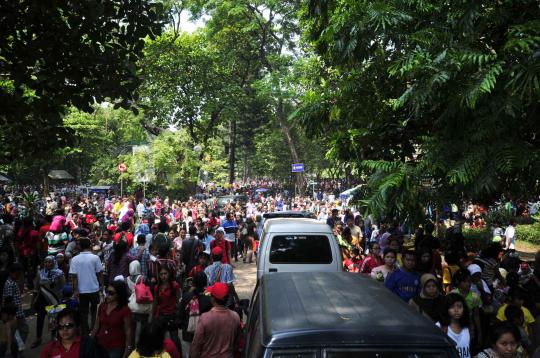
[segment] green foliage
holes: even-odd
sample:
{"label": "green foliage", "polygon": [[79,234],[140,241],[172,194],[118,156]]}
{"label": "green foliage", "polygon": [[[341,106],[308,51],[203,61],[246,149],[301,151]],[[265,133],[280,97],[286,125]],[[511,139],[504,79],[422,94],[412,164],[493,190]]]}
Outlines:
{"label": "green foliage", "polygon": [[529,225],[516,225],[516,236],[517,240],[525,241],[535,245],[540,245],[540,223],[537,223]]}
{"label": "green foliage", "polygon": [[465,246],[468,252],[478,252],[486,247],[491,243],[492,239],[492,234],[490,230],[486,228],[484,229],[472,228],[467,229],[463,229],[462,233],[463,233],[465,240]]}
{"label": "green foliage", "polygon": [[90,112],[94,103],[100,103],[108,99],[120,107],[130,108],[136,98],[136,91],[140,82],[137,76],[137,62],[142,54],[144,38],[161,32],[163,14],[161,5],[154,1],[138,0],[130,1],[122,0],[59,2],[45,2],[36,0],[4,1],[0,15],[0,68],[2,68],[0,90],[0,143],[3,149],[0,161],[5,162],[29,156],[47,158],[52,150],[72,143],[71,132],[62,125],[66,107],[72,106]]}
{"label": "green foliage", "polygon": [[[311,136],[329,136],[332,153],[343,162],[352,161],[368,175],[372,176],[369,202],[373,210],[391,215],[400,207],[392,201],[420,197],[424,205],[429,202],[442,203],[446,198],[463,199],[491,202],[503,193],[509,193],[514,197],[538,192],[540,143],[537,139],[540,128],[537,119],[540,97],[540,59],[539,55],[540,11],[535,0],[490,2],[489,1],[459,2],[391,1],[314,0],[303,3],[301,24],[305,29],[304,41],[313,48],[324,64],[321,75],[304,94],[302,106],[295,114]],[[436,190],[418,190],[424,182]],[[372,163],[361,165],[366,160],[377,161],[377,167]],[[397,195],[408,190],[410,195]]]}
{"label": "green foliage", "polygon": [[[477,252],[488,245],[492,240],[492,231],[488,228],[481,229],[471,228],[469,229],[464,229],[463,234],[465,238],[465,244],[467,249],[473,252]],[[536,223],[532,224],[516,224],[516,241],[524,241],[536,245],[540,245],[540,223]]]}

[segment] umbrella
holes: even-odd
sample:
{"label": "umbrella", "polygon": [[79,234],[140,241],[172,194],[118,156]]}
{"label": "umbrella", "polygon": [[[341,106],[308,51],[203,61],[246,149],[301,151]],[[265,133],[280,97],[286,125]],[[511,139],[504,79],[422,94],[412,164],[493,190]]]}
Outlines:
{"label": "umbrella", "polygon": [[259,188],[254,191],[256,192],[266,192],[270,189],[264,188]]}

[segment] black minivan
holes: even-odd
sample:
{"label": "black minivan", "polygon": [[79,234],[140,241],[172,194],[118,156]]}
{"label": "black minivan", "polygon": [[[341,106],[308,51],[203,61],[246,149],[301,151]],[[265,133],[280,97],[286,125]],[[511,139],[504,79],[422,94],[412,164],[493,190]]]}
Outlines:
{"label": "black minivan", "polygon": [[354,357],[411,358],[459,357],[452,341],[430,321],[413,310],[378,282],[362,275],[344,272],[297,272],[266,275],[259,281],[253,297],[247,324],[247,337],[244,358],[350,358]]}

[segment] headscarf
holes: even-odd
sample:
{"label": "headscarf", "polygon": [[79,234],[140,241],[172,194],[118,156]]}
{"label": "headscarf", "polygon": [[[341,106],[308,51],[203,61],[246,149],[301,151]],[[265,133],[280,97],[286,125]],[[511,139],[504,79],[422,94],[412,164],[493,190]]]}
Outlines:
{"label": "headscarf", "polygon": [[151,233],[150,229],[148,225],[143,223],[139,225],[135,233],[135,237],[136,237],[140,234],[144,234],[145,236]]}
{"label": "headscarf", "polygon": [[54,281],[60,277],[64,275],[63,271],[59,269],[55,258],[53,255],[45,257],[44,261],[52,261],[54,264],[53,268],[49,270],[45,267],[43,267],[40,271],[40,279],[43,280],[47,280]]}
{"label": "headscarf", "polygon": [[137,260],[133,260],[129,265],[129,272],[130,276],[137,276],[141,274],[141,266],[139,261]]}
{"label": "headscarf", "polygon": [[437,279],[436,278],[433,274],[427,273],[426,273],[422,275],[420,280],[421,284],[421,289],[420,297],[427,299],[429,299],[430,298],[426,296],[424,290],[426,285],[429,281],[433,281],[436,283],[437,283]]}

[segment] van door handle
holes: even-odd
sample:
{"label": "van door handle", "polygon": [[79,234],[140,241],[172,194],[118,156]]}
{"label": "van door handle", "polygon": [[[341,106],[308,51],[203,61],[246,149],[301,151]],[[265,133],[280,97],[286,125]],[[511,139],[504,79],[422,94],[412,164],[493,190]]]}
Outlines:
{"label": "van door handle", "polygon": [[271,268],[270,267],[269,272],[278,272],[278,269],[276,268]]}

